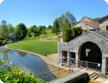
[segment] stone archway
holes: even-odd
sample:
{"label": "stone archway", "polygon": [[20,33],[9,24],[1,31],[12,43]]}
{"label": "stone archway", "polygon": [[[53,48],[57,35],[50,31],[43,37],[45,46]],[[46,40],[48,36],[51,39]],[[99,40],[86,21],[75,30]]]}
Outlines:
{"label": "stone archway", "polygon": [[[101,64],[102,64],[102,53],[101,50],[98,45],[96,45],[95,43],[92,42],[86,42],[81,45],[79,49],[79,56],[80,57],[79,60],[81,60],[81,61],[86,61],[92,63],[92,64],[89,64],[88,66],[94,65],[95,64],[96,67],[98,67],[100,65],[100,67],[98,69],[101,69]],[[93,64],[93,63],[95,63]]]}
{"label": "stone archway", "polygon": [[[106,72],[108,72],[108,62],[107,64],[108,60],[107,58],[108,56],[108,32],[88,32],[84,34],[72,40],[73,41],[59,43],[58,46],[58,57],[59,63],[62,63],[62,55],[63,55],[62,51],[66,51],[67,53],[67,64],[70,63],[69,60],[70,62],[69,58],[75,58],[75,59],[75,63],[77,67],[82,67],[80,63],[81,61],[85,63],[86,64],[85,67],[88,67],[87,64],[88,66],[88,62],[92,62],[97,64],[93,66],[95,66],[99,64],[101,64],[100,68],[99,66],[99,72],[101,69],[102,74],[105,75],[106,75]],[[73,52],[75,53],[75,57],[74,56]],[[89,67],[90,68],[90,65]]]}

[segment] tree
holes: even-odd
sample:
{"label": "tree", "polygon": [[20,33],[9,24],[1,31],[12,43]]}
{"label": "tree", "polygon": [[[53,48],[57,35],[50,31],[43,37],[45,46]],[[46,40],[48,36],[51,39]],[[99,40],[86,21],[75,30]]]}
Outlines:
{"label": "tree", "polygon": [[1,27],[5,28],[7,23],[5,20],[2,20]]}
{"label": "tree", "polygon": [[98,21],[102,19],[102,17],[98,18],[94,18],[95,21]]}
{"label": "tree", "polygon": [[63,31],[64,28],[71,28],[71,24],[67,17],[64,15],[62,15],[59,19],[60,30]]}
{"label": "tree", "polygon": [[[53,28],[56,28],[54,30],[57,30],[57,28],[58,28],[58,30],[63,31],[64,28],[71,28],[73,24],[75,24],[76,23],[76,18],[73,16],[73,14],[70,13],[70,12],[67,12],[60,17],[59,17],[54,21],[54,23],[53,23]],[[58,25],[57,27],[56,26],[54,27],[54,25]],[[57,23],[57,24],[56,24]],[[59,27],[58,27],[59,26]]]}
{"label": "tree", "polygon": [[28,37],[34,37],[39,35],[39,32],[37,26],[34,25],[29,28],[28,29],[28,34],[27,32]]}
{"label": "tree", "polygon": [[48,25],[48,29],[52,29],[53,27],[50,25]]}
{"label": "tree", "polygon": [[59,19],[57,19],[54,21],[53,28],[53,32],[57,34],[61,31],[60,30]]}
{"label": "tree", "polygon": [[72,15],[69,11],[65,13],[66,18],[70,21],[71,25],[72,28],[72,25],[76,23],[77,22],[76,19],[73,14]]}
{"label": "tree", "polygon": [[39,32],[39,34],[46,34],[46,27],[45,26],[41,26],[41,24],[38,28]]}
{"label": "tree", "polygon": [[5,24],[7,24],[5,20],[3,20],[0,27],[0,39],[3,40],[4,40],[9,38],[8,33],[7,25]]}
{"label": "tree", "polygon": [[14,31],[14,27],[10,24],[7,25],[8,31],[8,33],[13,33]]}
{"label": "tree", "polygon": [[17,41],[20,40],[24,39],[25,38],[27,33],[27,29],[25,25],[22,23],[21,23],[17,25],[16,28],[15,33]]}

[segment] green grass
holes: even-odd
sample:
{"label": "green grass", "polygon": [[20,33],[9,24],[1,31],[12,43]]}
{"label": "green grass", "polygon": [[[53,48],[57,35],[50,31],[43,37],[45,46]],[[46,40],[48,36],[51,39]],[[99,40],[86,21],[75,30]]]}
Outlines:
{"label": "green grass", "polygon": [[7,48],[20,49],[32,52],[37,53],[42,55],[47,54],[45,55],[57,53],[57,41],[45,41],[34,39],[27,39],[29,40],[25,40],[18,42],[6,45],[9,47]]}

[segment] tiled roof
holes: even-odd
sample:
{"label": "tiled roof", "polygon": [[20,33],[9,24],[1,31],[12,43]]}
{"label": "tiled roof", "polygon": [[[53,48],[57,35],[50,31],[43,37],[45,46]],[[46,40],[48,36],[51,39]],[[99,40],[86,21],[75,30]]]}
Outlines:
{"label": "tiled roof", "polygon": [[80,21],[84,22],[84,23],[96,28],[99,28],[99,23],[96,21],[88,17],[85,17]]}
{"label": "tiled roof", "polygon": [[108,19],[108,15],[107,15],[103,17],[98,21],[100,23],[104,21],[106,19]]}
{"label": "tiled roof", "polygon": [[62,33],[57,36],[59,37],[63,37],[63,33]]}

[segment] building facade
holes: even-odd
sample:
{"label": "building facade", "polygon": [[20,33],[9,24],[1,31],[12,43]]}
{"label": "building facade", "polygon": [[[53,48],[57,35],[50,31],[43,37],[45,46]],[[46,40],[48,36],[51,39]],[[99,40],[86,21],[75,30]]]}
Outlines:
{"label": "building facade", "polygon": [[108,31],[108,15],[102,18],[98,21],[100,25],[99,28],[100,26],[100,31]]}
{"label": "building facade", "polygon": [[91,31],[108,31],[108,15],[103,17],[98,21],[96,21],[91,18],[87,17],[84,17],[80,20],[82,21],[80,21],[72,27],[80,27],[84,30]]}
{"label": "building facade", "polygon": [[72,27],[80,27],[84,30],[91,31],[98,31],[99,29],[99,22],[95,21],[92,19],[88,17],[83,17],[80,22],[79,22]]}
{"label": "building facade", "polygon": [[[93,69],[94,69],[98,68],[100,72],[104,75],[108,74],[108,32],[95,32],[89,31],[91,32],[88,32],[74,39],[69,42],[64,42],[58,43],[58,60],[60,64],[63,64],[64,63],[68,65],[72,64],[78,66],[76,67],[84,66],[82,67],[87,67]],[[83,65],[82,63],[83,61]],[[93,66],[95,67],[92,67]]]}

